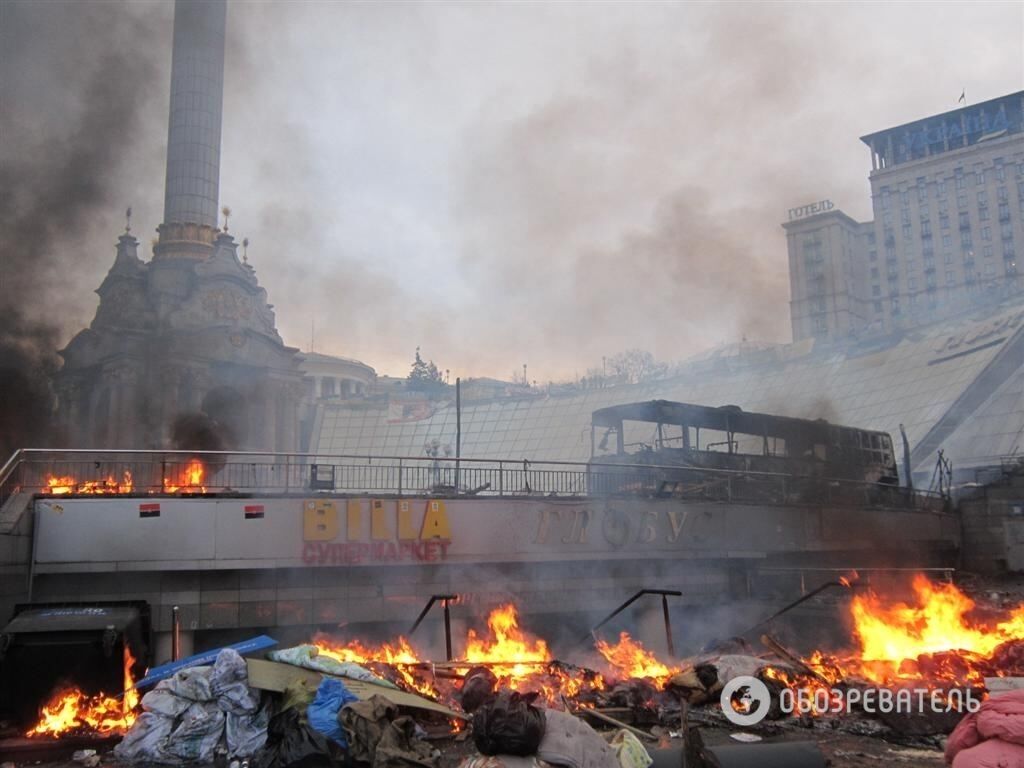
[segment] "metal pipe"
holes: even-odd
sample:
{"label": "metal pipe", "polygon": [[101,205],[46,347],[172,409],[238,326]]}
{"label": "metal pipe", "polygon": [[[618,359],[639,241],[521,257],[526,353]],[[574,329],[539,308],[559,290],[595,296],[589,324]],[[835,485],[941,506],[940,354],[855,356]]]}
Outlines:
{"label": "metal pipe", "polygon": [[457,377],[455,386],[456,392],[456,439],[455,454],[456,458],[455,481],[455,489],[457,494],[459,492],[460,484],[461,436],[461,378]]}
{"label": "metal pipe", "polygon": [[446,661],[453,661],[453,656],[451,632],[451,624],[450,615],[449,598],[445,597],[443,601],[444,626],[446,650]]}
{"label": "metal pipe", "polygon": [[671,657],[675,657],[675,653],[669,609],[667,600],[667,596],[664,592],[662,595],[662,604],[668,652]]}
{"label": "metal pipe", "polygon": [[593,638],[596,632],[609,621],[620,613],[641,597],[648,594],[652,594],[661,595],[665,603],[665,611],[666,635],[668,638],[670,649],[672,646],[671,631],[671,627],[667,610],[667,596],[681,596],[683,592],[675,590],[643,589],[640,590],[614,610],[600,622],[591,629],[589,633],[582,638],[580,642],[583,643]]}
{"label": "metal pipe", "polygon": [[179,606],[175,605],[172,609],[172,650],[171,648],[172,661],[178,661],[180,658],[180,625]]}

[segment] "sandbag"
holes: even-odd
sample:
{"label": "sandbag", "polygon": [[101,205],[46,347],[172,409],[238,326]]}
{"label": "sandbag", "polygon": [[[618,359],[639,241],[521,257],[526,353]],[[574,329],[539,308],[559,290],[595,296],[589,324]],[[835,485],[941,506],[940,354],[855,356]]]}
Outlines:
{"label": "sandbag", "polygon": [[150,712],[173,719],[179,716],[192,705],[193,701],[174,694],[167,686],[167,680],[159,682],[155,689],[145,694],[141,700],[141,705],[144,711]]}
{"label": "sandbag", "polygon": [[532,704],[538,694],[534,692],[523,695],[513,691],[502,691],[496,698],[480,706],[473,714],[473,736],[476,747],[483,755],[497,755],[501,754],[527,756],[536,754],[545,732],[545,713]]}
{"label": "sandbag", "polygon": [[268,736],[269,704],[252,713],[248,714],[236,714],[229,711],[225,717],[225,733],[228,752],[229,757],[249,757],[255,754],[265,746]]}
{"label": "sandbag", "polygon": [[195,703],[186,710],[179,723],[167,738],[164,750],[167,754],[185,761],[205,763],[212,761],[215,747],[224,735],[224,713],[220,711],[214,703]]}
{"label": "sandbag", "polygon": [[318,688],[314,698],[307,708],[307,718],[312,728],[323,734],[336,743],[343,747],[347,747],[344,731],[339,721],[339,712],[344,705],[359,700],[344,685],[342,681],[332,678],[324,678]]}
{"label": "sandbag", "polygon": [[173,719],[151,712],[142,712],[113,751],[118,760],[125,762],[166,762],[163,750],[164,745],[174,726]]}
{"label": "sandbag", "polygon": [[215,697],[211,689],[210,680],[211,666],[198,666],[180,670],[170,677],[158,684],[175,695],[193,702],[203,702],[212,701]]}
{"label": "sandbag", "polygon": [[224,648],[218,655],[209,675],[211,694],[217,701],[219,708],[226,713],[241,715],[255,713],[259,706],[259,695],[248,686],[248,675],[246,661],[234,649]]}

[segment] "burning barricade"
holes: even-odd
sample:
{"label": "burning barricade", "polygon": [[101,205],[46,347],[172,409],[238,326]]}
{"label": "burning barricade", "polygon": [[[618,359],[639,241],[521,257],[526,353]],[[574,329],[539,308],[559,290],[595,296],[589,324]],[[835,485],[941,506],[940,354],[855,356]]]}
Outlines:
{"label": "burning barricade", "polygon": [[[510,727],[532,759],[563,765],[543,756],[591,742],[585,763],[598,766],[609,757],[590,736],[594,728],[612,727],[618,738],[617,765],[636,758],[636,738],[648,745],[691,731],[686,723],[771,734],[791,727],[883,735],[912,742],[948,731],[987,698],[994,679],[1024,675],[1024,606],[1006,612],[981,609],[952,584],[936,584],[921,576],[913,582],[913,600],[896,603],[865,589],[850,594],[849,609],[856,649],[798,654],[767,633],[752,641],[739,640],[687,660],[662,660],[624,631],[615,641],[596,639],[590,669],[555,660],[546,641],[522,629],[515,605],[501,605],[489,614],[484,631],[468,630],[461,659],[433,663],[404,637],[376,645],[318,635],[307,645],[270,652],[267,659],[226,659],[164,682],[141,699],[141,715],[130,676],[123,697],[59,699],[47,704],[30,736],[67,734],[57,723],[92,732],[126,734],[118,753],[122,759],[167,762],[209,759],[217,754],[251,757],[262,768],[284,768],[307,754],[356,755],[371,765],[438,766],[435,745],[462,744],[463,735],[471,732],[482,755],[469,758],[464,768],[502,768],[487,759],[512,753],[500,734]],[[559,734],[579,729],[573,744],[543,749],[544,728],[537,724],[536,708]],[[239,700],[225,698],[217,667],[231,669]]]}

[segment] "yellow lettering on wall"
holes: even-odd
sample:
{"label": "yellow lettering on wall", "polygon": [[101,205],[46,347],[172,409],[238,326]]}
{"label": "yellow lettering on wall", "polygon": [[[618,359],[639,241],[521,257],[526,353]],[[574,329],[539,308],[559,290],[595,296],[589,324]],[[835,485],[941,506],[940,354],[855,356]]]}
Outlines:
{"label": "yellow lettering on wall", "polygon": [[398,539],[402,541],[415,540],[417,537],[417,532],[412,521],[412,511],[409,501],[401,500],[397,502],[397,521]]}
{"label": "yellow lettering on wall", "polygon": [[362,535],[362,502],[357,499],[350,499],[347,504],[347,541],[357,541]]}
{"label": "yellow lettering on wall", "polygon": [[383,501],[379,500],[371,500],[371,538],[374,540],[388,540],[394,538],[387,521],[386,512]]}
{"label": "yellow lettering on wall", "polygon": [[419,538],[423,540],[432,539],[440,539],[451,540],[450,526],[444,500],[432,500],[427,502],[427,508]]}
{"label": "yellow lettering on wall", "polygon": [[305,541],[325,541],[332,540],[338,535],[338,520],[337,511],[333,501],[317,500],[305,502],[303,513],[303,537]]}

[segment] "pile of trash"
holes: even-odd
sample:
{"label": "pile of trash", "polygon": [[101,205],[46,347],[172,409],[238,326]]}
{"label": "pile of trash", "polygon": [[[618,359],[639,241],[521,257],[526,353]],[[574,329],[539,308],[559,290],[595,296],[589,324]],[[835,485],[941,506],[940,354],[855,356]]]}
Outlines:
{"label": "pile of trash", "polygon": [[256,754],[266,744],[269,709],[259,693],[249,686],[246,661],[234,650],[227,648],[219,652],[213,665],[186,668],[159,682],[153,690],[145,694],[141,701],[143,712],[113,752],[121,761],[175,764],[185,762],[211,762],[219,748],[230,758],[247,758]]}

